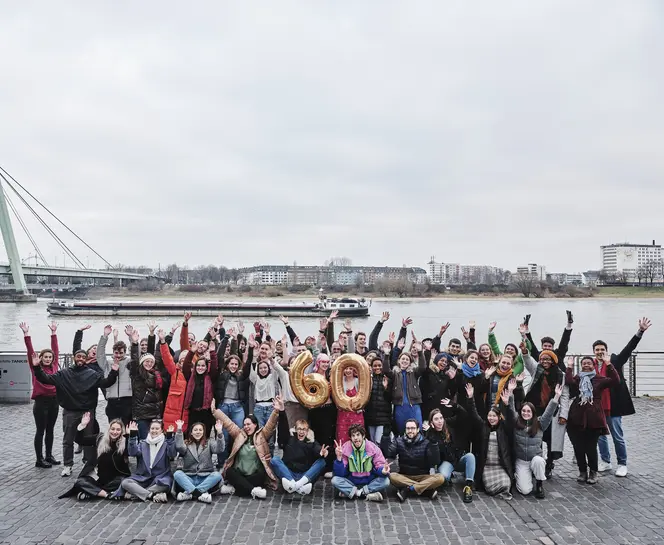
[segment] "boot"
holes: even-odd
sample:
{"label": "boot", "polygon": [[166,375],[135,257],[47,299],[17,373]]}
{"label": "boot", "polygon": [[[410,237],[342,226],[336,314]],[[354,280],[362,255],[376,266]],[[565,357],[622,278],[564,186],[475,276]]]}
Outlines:
{"label": "boot", "polygon": [[35,464],[35,467],[42,468],[50,468],[53,466],[41,456],[39,456]]}
{"label": "boot", "polygon": [[46,462],[47,462],[52,465],[60,465],[61,463],[60,461],[56,460],[52,454],[47,454],[46,459],[45,457]]}
{"label": "boot", "polygon": [[544,499],[545,497],[545,493],[543,487],[543,481],[539,480],[536,481],[535,497],[538,499]]}
{"label": "boot", "polygon": [[586,481],[587,483],[588,484],[593,485],[597,483],[597,472],[592,470],[590,470]]}
{"label": "boot", "polygon": [[580,483],[586,483],[588,476],[588,475],[587,471],[580,471],[578,476],[577,478],[577,482]]}
{"label": "boot", "polygon": [[547,479],[551,479],[553,470],[555,466],[553,462],[547,462],[546,464],[545,471],[545,475]]}

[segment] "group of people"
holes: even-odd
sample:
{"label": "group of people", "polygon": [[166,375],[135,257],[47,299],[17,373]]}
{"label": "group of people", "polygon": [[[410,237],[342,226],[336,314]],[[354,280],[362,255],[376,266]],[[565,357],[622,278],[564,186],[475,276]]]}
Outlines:
{"label": "group of people", "polygon": [[[336,336],[337,311],[321,321],[318,334],[300,338],[285,317],[280,317],[287,333],[277,340],[265,320],[256,322],[248,336],[241,321],[226,330],[221,314],[200,340],[189,329],[190,312],[167,333],[151,322],[145,339],[131,325],[125,328],[128,344],[119,339],[119,332],[106,325],[97,344],[81,349],[85,326],[75,333],[72,365],[60,368],[56,323],[51,323],[51,348],[35,353],[26,323],[21,323],[33,379],[36,467],[47,469],[60,463],[53,454],[53,429],[62,406],[63,446],[62,476],[72,475],[75,443],[82,449],[84,465],[73,487],[62,497],[128,499],[158,502],[195,500],[209,504],[216,492],[263,499],[280,485],[287,494],[309,495],[320,477],[330,478],[337,498],[382,501],[390,483],[401,503],[413,495],[434,499],[457,471],[463,475],[463,502],[472,502],[475,489],[509,499],[514,486],[520,494],[545,498],[544,482],[551,477],[567,436],[572,442],[581,483],[596,484],[598,473],[612,468],[608,437],[612,436],[617,458],[616,477],[627,475],[627,451],[621,417],[635,413],[622,369],[651,323],[643,317],[634,336],[619,354],[611,354],[605,341],[593,342],[593,356],[582,357],[576,372],[575,357],[566,358],[573,325],[571,312],[558,347],[552,337],[543,337],[538,349],[529,330],[530,314],[518,328],[519,340],[501,347],[495,336],[496,322],[489,325],[487,342],[477,345],[475,323],[461,329],[466,347],[455,337],[443,348],[442,338],[451,324],[444,324],[434,337],[419,339],[411,329],[412,319],[403,318],[400,330],[378,341],[390,313],[384,312],[369,335],[353,329],[349,319]],[[336,406],[333,395],[308,408],[293,386],[304,377],[288,371],[292,363],[306,354],[312,357],[304,376],[328,382],[337,358],[354,353],[372,370],[367,383],[353,367],[343,367],[342,389],[351,404]],[[106,398],[107,430],[102,432],[95,416],[100,388]],[[351,402],[369,389],[367,404]],[[113,337],[111,358],[105,352],[111,333]],[[170,347],[179,328],[179,348]],[[136,458],[135,470],[130,470],[129,457]]]}

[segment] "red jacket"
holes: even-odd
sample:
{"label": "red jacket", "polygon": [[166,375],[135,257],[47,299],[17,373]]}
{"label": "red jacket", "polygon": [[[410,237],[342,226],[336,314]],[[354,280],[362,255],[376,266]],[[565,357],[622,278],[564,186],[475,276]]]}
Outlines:
{"label": "red jacket", "polygon": [[164,410],[163,419],[164,429],[168,429],[171,424],[175,427],[176,420],[180,420],[184,421],[183,431],[186,429],[188,418],[188,411],[185,407],[185,396],[187,385],[187,379],[191,371],[191,357],[192,353],[190,352],[185,361],[181,370],[177,368],[168,347],[167,343],[160,343],[160,351],[164,365],[171,377],[171,381],[169,391]]}
{"label": "red jacket", "polygon": [[[30,369],[32,377],[32,390],[31,399],[35,399],[40,396],[52,397],[56,397],[56,387],[53,385],[44,384],[38,381],[34,375],[34,368],[31,363],[33,354],[35,353],[30,336],[25,336],[24,339],[27,351],[28,365]],[[51,337],[51,349],[54,355],[53,362],[50,366],[41,366],[45,373],[51,375],[55,373],[59,370],[59,351],[57,337],[54,333]]]}

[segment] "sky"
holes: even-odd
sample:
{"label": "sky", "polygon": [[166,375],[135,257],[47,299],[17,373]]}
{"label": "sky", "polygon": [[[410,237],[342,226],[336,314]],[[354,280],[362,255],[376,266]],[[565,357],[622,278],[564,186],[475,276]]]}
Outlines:
{"label": "sky", "polygon": [[[512,270],[525,263],[544,264],[550,273],[600,268],[600,244],[664,242],[664,69],[664,7],[657,1],[434,2],[351,1],[211,2],[127,2],[0,2],[0,164],[110,263],[248,266],[259,264],[321,264],[332,256],[347,256],[356,265],[426,266],[431,256],[442,262],[494,265]],[[11,192],[7,190],[49,263],[63,265],[63,253]],[[89,267],[103,263],[50,219],[48,223]],[[22,258],[35,251],[16,220],[12,219]]]}

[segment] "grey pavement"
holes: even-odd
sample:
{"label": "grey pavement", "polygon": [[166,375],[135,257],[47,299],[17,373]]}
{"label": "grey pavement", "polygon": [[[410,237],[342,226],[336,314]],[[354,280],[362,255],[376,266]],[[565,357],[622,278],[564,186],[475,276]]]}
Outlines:
{"label": "grey pavement", "polygon": [[[406,504],[399,504],[392,489],[383,504],[334,501],[329,481],[317,483],[311,496],[302,498],[269,492],[266,501],[215,496],[211,506],[193,502],[160,504],[128,502],[57,500],[57,496],[70,487],[82,465],[78,454],[71,478],[61,478],[59,469],[39,470],[34,467],[32,413],[29,405],[0,405],[3,454],[0,465],[0,544],[22,545],[35,544],[91,545],[232,544],[316,545],[339,544],[358,545],[438,543],[442,545],[501,544],[533,545],[592,544],[619,545],[625,544],[664,545],[664,482],[662,456],[664,441],[664,400],[636,399],[637,415],[625,419],[629,458],[629,477],[622,479],[606,474],[595,487],[578,484],[569,447],[563,461],[558,461],[554,478],[546,483],[547,499],[541,500],[516,494],[511,502],[476,493],[473,504],[462,504],[460,485],[445,489],[437,500],[410,498]],[[56,427],[56,446],[61,444],[60,418]],[[97,415],[103,427],[106,418],[100,405]]]}

